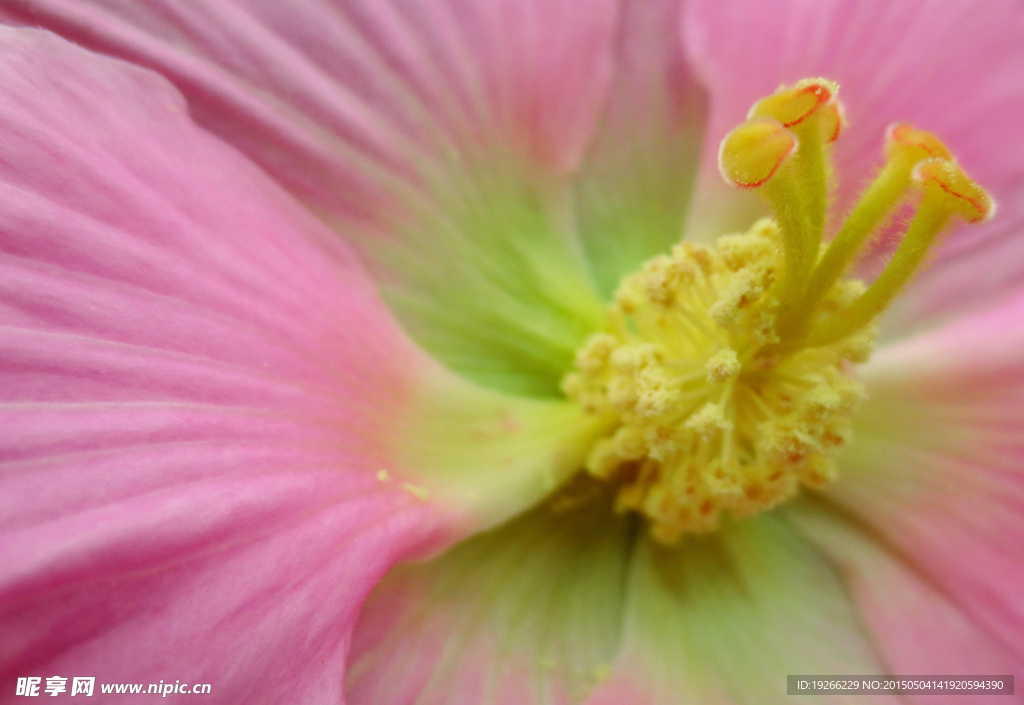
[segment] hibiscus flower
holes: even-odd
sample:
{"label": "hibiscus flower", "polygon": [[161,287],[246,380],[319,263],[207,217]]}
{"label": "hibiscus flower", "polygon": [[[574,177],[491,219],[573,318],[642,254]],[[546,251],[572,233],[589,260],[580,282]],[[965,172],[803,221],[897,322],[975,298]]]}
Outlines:
{"label": "hibiscus flower", "polygon": [[[0,6],[0,191],[1,299],[0,700],[14,699],[19,678],[93,677],[100,683],[210,683],[210,694],[169,697],[220,703],[785,703],[788,674],[1010,674],[1024,667],[1024,550],[1022,244],[1024,26],[1014,3],[525,0],[135,2],[18,0]],[[812,236],[793,247],[792,232],[834,234],[844,219],[825,220],[827,156],[838,184],[829,213],[848,214],[890,150],[904,143],[935,150],[894,193],[920,212],[935,188],[983,185],[1000,205],[998,217],[975,227],[991,210],[980,195],[952,217],[923,272],[916,262],[886,288],[879,334],[850,313],[864,288],[839,274],[803,309],[818,253]],[[672,381],[641,415],[636,370],[665,362],[642,319],[650,303],[677,305],[694,332],[729,325],[757,344],[749,358],[702,335],[698,396]],[[894,241],[915,228],[897,217],[857,270],[868,280],[885,276]],[[726,470],[767,450],[787,474],[733,477]],[[696,405],[667,438],[635,418],[664,418],[684,400]],[[677,497],[667,490],[669,458],[697,464]],[[810,84],[815,116],[802,123],[783,114]],[[740,293],[701,305],[684,280]],[[924,696],[880,695],[873,702],[934,701]],[[688,488],[711,502],[680,508]],[[679,452],[679,437],[701,452]]]}

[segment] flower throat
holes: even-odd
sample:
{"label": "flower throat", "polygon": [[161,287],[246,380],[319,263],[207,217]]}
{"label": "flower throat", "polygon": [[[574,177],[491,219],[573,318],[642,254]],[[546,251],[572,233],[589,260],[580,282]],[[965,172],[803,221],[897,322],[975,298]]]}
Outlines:
{"label": "flower throat", "polygon": [[[876,336],[875,316],[888,306],[921,265],[940,232],[958,217],[976,223],[991,217],[995,208],[988,194],[966,176],[943,143],[933,135],[906,124],[891,125],[886,135],[885,163],[830,243],[824,247],[830,168],[830,147],[846,126],[835,82],[808,78],[755,103],[746,121],[723,139],[718,157],[721,174],[734,187],[757,190],[775,214],[744,233],[720,237],[714,247],[683,243],[623,279],[608,310],[606,329],[591,336],[577,353],[574,366],[562,381],[565,394],[605,422],[605,434],[594,443],[585,464],[587,474],[616,485],[616,511],[644,514],[656,539],[671,543],[687,533],[715,530],[724,512],[738,518],[768,510],[798,493],[801,485],[819,489],[836,476],[835,455],[850,440],[852,415],[866,392],[852,376],[853,366],[869,358]],[[868,286],[844,275],[872,235],[904,203],[914,208],[898,247],[879,276]]]}

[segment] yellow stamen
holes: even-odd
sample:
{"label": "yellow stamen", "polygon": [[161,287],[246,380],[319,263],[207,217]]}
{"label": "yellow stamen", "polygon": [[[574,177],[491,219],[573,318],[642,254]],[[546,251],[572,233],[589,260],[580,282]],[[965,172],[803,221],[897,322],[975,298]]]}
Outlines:
{"label": "yellow stamen", "polygon": [[[773,286],[785,267],[780,228],[771,220],[762,220],[747,233],[720,238],[714,249],[685,243],[647,263],[643,270],[622,280],[610,311],[608,331],[593,335],[577,355],[574,370],[563,381],[565,392],[588,412],[608,420],[608,433],[593,446],[585,466],[590,476],[619,485],[616,508],[645,514],[657,539],[670,543],[685,533],[715,529],[723,512],[742,517],[770,508],[795,494],[802,483],[816,488],[835,475],[832,458],[849,434],[849,416],[862,394],[860,385],[843,374],[844,365],[862,358],[873,342],[869,331],[841,343],[772,361],[759,353],[778,340],[773,325],[779,305]],[[837,309],[850,297],[847,287],[837,286],[826,298],[827,306]]]}
{"label": "yellow stamen", "polygon": [[[957,218],[978,223],[994,213],[993,201],[956,163],[948,149],[934,135],[902,123],[887,132],[886,163],[827,248],[822,248],[830,174],[829,145],[846,125],[835,82],[811,78],[780,90],[754,105],[747,120],[723,139],[718,162],[725,181],[739,188],[756,189],[774,210],[775,219],[758,221],[748,232],[719,238],[714,247],[684,243],[648,262],[641,271],[624,278],[608,311],[608,324],[578,351],[573,369],[562,382],[566,395],[605,424],[606,432],[593,446],[584,466],[588,476],[616,487],[616,510],[644,514],[656,539],[670,543],[686,533],[714,530],[723,515],[742,517],[772,508],[805,487],[820,488],[836,477],[835,454],[849,441],[852,416],[865,391],[852,377],[853,365],[869,358],[877,332],[873,320],[913,277],[941,232]],[[843,276],[871,236],[902,202],[917,207],[900,245],[877,279],[868,286]]]}

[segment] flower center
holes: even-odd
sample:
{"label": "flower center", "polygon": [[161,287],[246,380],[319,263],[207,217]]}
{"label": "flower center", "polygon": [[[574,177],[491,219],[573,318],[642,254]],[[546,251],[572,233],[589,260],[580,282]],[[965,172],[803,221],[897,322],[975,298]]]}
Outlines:
{"label": "flower center", "polygon": [[[968,178],[936,136],[901,123],[887,131],[886,163],[827,247],[822,244],[827,212],[830,146],[846,124],[834,82],[814,78],[781,89],[754,105],[747,120],[723,140],[718,164],[725,179],[736,187],[757,189],[773,209],[776,218],[759,221],[746,233],[721,237],[713,247],[683,243],[623,279],[609,308],[606,329],[591,336],[577,353],[574,367],[562,381],[566,395],[606,422],[606,433],[594,444],[584,466],[589,476],[617,485],[616,510],[644,514],[656,539],[670,543],[686,533],[715,530],[724,512],[738,518],[764,511],[795,495],[802,485],[818,489],[836,476],[835,455],[850,439],[851,418],[865,390],[852,376],[854,365],[869,358],[877,332],[873,321],[907,283],[942,230],[957,216],[974,223],[989,218],[995,209],[987,193]],[[868,286],[844,275],[870,236],[899,206],[916,207],[901,243],[880,275]]]}

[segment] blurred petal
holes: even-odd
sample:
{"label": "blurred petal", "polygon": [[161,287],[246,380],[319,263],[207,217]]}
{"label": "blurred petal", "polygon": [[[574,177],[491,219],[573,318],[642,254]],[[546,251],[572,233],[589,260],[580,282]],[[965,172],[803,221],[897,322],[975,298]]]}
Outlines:
{"label": "blurred petal", "polygon": [[1024,418],[1019,411],[1024,405],[1024,325],[1024,296],[1019,295],[1002,306],[878,352],[862,373],[872,395],[857,419],[853,441],[842,458],[841,477],[827,494],[866,523],[1005,651],[1007,658],[1019,666],[1024,662],[1024,608],[1019,597],[1024,575]]}
{"label": "blurred petal", "polygon": [[[15,676],[76,672],[102,681],[149,682],[167,678],[212,684],[212,702],[339,700],[349,634],[364,596],[392,563],[438,550],[466,527],[463,506],[439,494],[424,502],[408,481],[419,467],[399,451],[398,435],[414,414],[437,413],[424,392],[466,395],[464,382],[452,380],[402,335],[351,254],[299,205],[238,153],[192,125],[180,95],[156,74],[87,52],[42,31],[0,28],[0,427],[0,655],[5,683]],[[383,468],[393,471],[395,483],[379,480]]]}
{"label": "blurred petal", "polygon": [[[880,662],[847,597],[845,584],[826,556],[778,516],[766,515],[736,524],[713,536],[697,537],[669,549],[643,539],[635,554],[629,576],[623,642],[610,679],[587,700],[588,705],[608,705],[625,702],[647,705],[680,703],[764,705],[788,702],[786,674],[884,674],[885,666]],[[831,702],[829,697],[800,696],[801,702]],[[897,703],[896,697],[878,697],[874,702]]]}
{"label": "blurred petal", "polygon": [[[811,540],[823,548],[846,578],[861,615],[881,653],[895,675],[1005,675],[1020,671],[1022,662],[1007,651],[1002,644],[975,621],[911,562],[904,560],[883,538],[839,513],[823,502],[802,502],[786,511]],[[942,695],[942,703],[978,703],[978,695]],[[908,702],[923,703],[935,702],[935,695],[906,695]]]}
{"label": "blurred petal", "polygon": [[623,275],[638,268],[642,263],[681,240],[693,181],[696,176],[703,134],[704,96],[686,64],[679,27],[683,1],[679,0],[624,3],[616,50],[615,76],[597,136],[588,154],[576,188],[579,227],[601,292],[609,297]]}
{"label": "blurred petal", "polygon": [[[101,682],[154,682],[162,680],[212,684],[211,703],[234,703],[257,700],[338,701],[347,644],[362,598],[389,565],[432,538],[429,512],[328,465],[324,459],[298,466],[294,447],[284,460],[247,457],[223,439],[218,468],[181,451],[177,464],[164,461],[171,470],[194,466],[213,473],[183,489],[161,490],[156,481],[123,498],[113,496],[61,518],[42,517],[30,527],[4,533],[0,657],[5,684],[27,675],[93,675]],[[24,486],[8,479],[5,488],[40,510],[40,503],[76,493],[74,488],[120,481],[113,472],[98,473],[82,462],[79,473],[62,472],[53,458],[39,458],[32,466],[5,467],[4,475],[19,471],[55,483],[77,474],[60,490],[27,495]],[[170,451],[128,452],[120,457],[151,472]],[[231,478],[239,463],[258,463],[266,477]]]}
{"label": "blurred petal", "polygon": [[445,0],[415,3],[306,0],[287,4],[249,0],[234,3],[157,1],[144,4],[106,0],[85,5],[65,0],[15,0],[2,9],[7,21],[48,27],[92,49],[129,59],[168,76],[187,96],[197,120],[244,151],[316,210],[337,219],[338,208],[365,208],[371,182],[350,157],[369,159],[379,168],[398,168],[412,147],[430,154],[460,146],[480,148],[483,144],[514,144],[534,162],[559,171],[577,167],[608,83],[615,2],[600,0],[581,9],[570,2],[503,0],[485,4]]}
{"label": "blurred petal", "polygon": [[836,145],[836,174],[840,180],[839,205],[842,210],[880,162],[884,130],[892,122],[905,120],[934,132],[946,142],[970,175],[992,193],[1000,209],[995,219],[984,227],[952,232],[934,264],[905,295],[897,313],[885,319],[893,335],[902,335],[1006,295],[1024,276],[1024,241],[1018,236],[1023,228],[1024,140],[1020,139],[1020,116],[1024,111],[1024,16],[1014,0],[957,0],[936,5],[928,0],[848,2],[803,2],[796,0],[752,4],[735,0],[698,0],[690,5],[683,27],[693,65],[710,92],[711,112],[701,185],[695,202],[703,207],[692,219],[692,229],[714,235],[749,226],[751,194],[729,193],[715,171],[715,151],[722,136],[744,118],[751,104],[780,85],[805,77],[824,76],[840,82],[850,125]]}
{"label": "blurred petal", "polygon": [[481,3],[441,0],[426,3],[300,2],[104,2],[85,4],[61,0],[8,3],[0,12],[8,21],[48,27],[89,48],[123,57],[163,73],[182,90],[198,123],[241,149],[368,256],[390,302],[411,333],[448,366],[490,386],[535,395],[552,395],[580,340],[600,320],[601,310],[571,223],[570,173],[578,167],[610,80],[616,3],[537,0]]}
{"label": "blurred petal", "polygon": [[632,532],[630,522],[608,515],[604,502],[560,512],[548,504],[517,520],[467,541],[433,562],[396,568],[372,594],[356,629],[346,687],[347,702],[353,705],[366,703],[471,704],[577,703],[593,687],[614,654],[621,620],[623,585]]}

